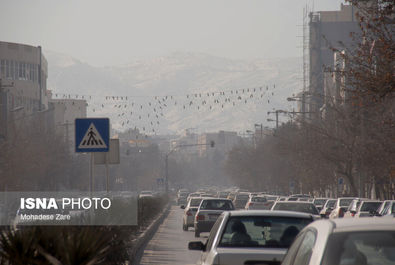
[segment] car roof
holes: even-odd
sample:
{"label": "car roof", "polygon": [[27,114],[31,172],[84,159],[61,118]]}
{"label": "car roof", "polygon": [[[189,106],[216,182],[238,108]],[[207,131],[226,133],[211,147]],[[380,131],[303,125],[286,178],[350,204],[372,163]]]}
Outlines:
{"label": "car roof", "polygon": [[379,231],[386,230],[395,231],[395,217],[390,218],[376,217],[367,217],[365,218],[344,218],[325,220],[319,220],[314,222],[309,225],[309,227],[315,227],[318,231],[324,227],[329,227],[333,229],[333,233],[347,232],[366,231]]}
{"label": "car roof", "polygon": [[312,202],[306,201],[276,201],[276,204],[313,204]]}
{"label": "car roof", "polygon": [[229,214],[231,216],[266,216],[287,217],[308,218],[313,218],[312,214],[298,212],[290,211],[282,211],[272,210],[274,211],[268,210],[238,210],[236,211],[230,211]]}
{"label": "car roof", "polygon": [[224,198],[216,198],[212,197],[214,198],[207,197],[203,197],[202,201],[209,200],[216,200],[227,201],[232,202],[232,200]]}

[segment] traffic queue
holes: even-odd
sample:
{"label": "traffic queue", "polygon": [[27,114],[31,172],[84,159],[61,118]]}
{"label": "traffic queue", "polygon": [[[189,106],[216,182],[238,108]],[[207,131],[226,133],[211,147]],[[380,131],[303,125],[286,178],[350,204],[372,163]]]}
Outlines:
{"label": "traffic queue", "polygon": [[190,193],[187,189],[180,189],[177,194],[177,203],[184,211],[182,223],[182,230],[187,231],[192,227],[196,238],[200,238],[202,233],[208,233],[206,240],[189,242],[188,249],[203,252],[197,264],[263,264],[288,265],[311,264],[334,265],[349,264],[353,265],[378,264],[395,264],[395,200],[381,201],[355,197],[323,198],[317,198],[304,194],[296,194],[288,196],[271,195],[266,192],[249,192],[241,189],[225,190],[203,189]]}

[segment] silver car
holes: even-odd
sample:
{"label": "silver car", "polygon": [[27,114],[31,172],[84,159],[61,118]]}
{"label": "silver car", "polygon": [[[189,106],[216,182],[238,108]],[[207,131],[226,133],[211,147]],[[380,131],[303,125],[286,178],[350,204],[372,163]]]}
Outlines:
{"label": "silver car", "polygon": [[282,265],[294,265],[298,264],[311,265],[365,265],[369,264],[386,265],[395,264],[395,221],[393,217],[387,218],[371,217],[373,218],[358,218],[321,220],[312,223],[302,230],[293,243],[284,259]]}
{"label": "silver car", "polygon": [[195,215],[201,202],[203,198],[199,197],[191,197],[188,202],[186,207],[182,206],[181,207],[183,210],[184,208],[183,222],[183,226],[182,226],[184,231],[188,231],[189,226],[190,227],[194,227],[194,223]]}
{"label": "silver car", "polygon": [[201,250],[202,254],[198,264],[210,265],[263,264],[279,265],[284,257],[287,250],[298,233],[306,226],[313,221],[313,216],[308,214],[292,212],[278,211],[254,210],[239,210],[241,211],[224,212],[215,223],[205,244],[199,241],[194,242],[190,242],[188,248],[191,250]]}

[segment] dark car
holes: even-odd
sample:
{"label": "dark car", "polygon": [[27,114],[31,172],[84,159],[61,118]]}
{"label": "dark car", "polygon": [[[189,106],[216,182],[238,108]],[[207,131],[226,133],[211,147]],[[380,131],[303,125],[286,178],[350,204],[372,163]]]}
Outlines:
{"label": "dark car", "polygon": [[231,200],[227,199],[211,198],[207,198],[202,200],[198,209],[195,216],[194,226],[195,232],[195,237],[199,237],[201,232],[209,232],[220,214],[225,211],[230,211],[235,209],[235,208]]}

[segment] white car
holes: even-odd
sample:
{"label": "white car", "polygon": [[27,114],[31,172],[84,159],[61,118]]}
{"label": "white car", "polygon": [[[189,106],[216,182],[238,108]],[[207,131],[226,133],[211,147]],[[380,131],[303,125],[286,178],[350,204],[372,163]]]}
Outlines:
{"label": "white car", "polygon": [[183,222],[183,226],[182,226],[184,231],[188,231],[189,226],[190,227],[194,227],[194,223],[195,215],[203,198],[201,197],[191,197],[188,202],[186,207],[183,206],[183,205],[180,207],[184,209]]}
{"label": "white car", "polygon": [[385,265],[395,264],[395,220],[393,217],[387,218],[371,217],[373,218],[358,218],[321,220],[312,223],[301,231],[293,243],[283,261],[282,265],[294,265],[298,264],[309,265],[366,265],[370,264]]}
{"label": "white car", "polygon": [[334,208],[337,201],[337,199],[328,199],[322,208],[320,212],[320,216],[323,218],[328,218],[330,214]]}
{"label": "white car", "polygon": [[395,200],[388,200],[384,201],[378,211],[378,214],[382,216],[393,215],[395,214]]}
{"label": "white car", "polygon": [[268,201],[265,196],[252,196],[254,197],[250,197],[245,207],[246,210],[270,210],[271,208],[274,203],[274,201]]}
{"label": "white car", "polygon": [[326,202],[327,202],[328,198],[314,198],[313,201],[314,204],[319,211],[321,211]]}
{"label": "white car", "polygon": [[151,191],[141,191],[139,195],[139,198],[149,197],[153,197],[153,192]]}
{"label": "white car", "polygon": [[245,192],[240,193],[236,194],[235,199],[234,197],[233,203],[236,209],[244,209],[250,197],[250,194]]}
{"label": "white car", "polygon": [[329,218],[332,219],[339,218],[343,218],[345,213],[347,210],[352,201],[358,198],[352,197],[340,197],[342,198],[338,198],[333,210],[332,211],[329,215]]}
{"label": "white car", "polygon": [[271,210],[287,211],[291,211],[300,212],[311,214],[315,216],[315,218],[319,218],[319,213],[317,209],[314,204],[310,202],[298,201],[278,201],[272,206]]}
{"label": "white car", "polygon": [[188,248],[191,250],[201,250],[202,254],[198,264],[207,265],[266,264],[279,265],[297,234],[306,226],[313,221],[313,216],[308,214],[292,212],[278,211],[252,210],[241,210],[239,211],[231,211],[222,213],[215,223],[205,244],[199,241],[189,243]]}
{"label": "white car", "polygon": [[379,207],[381,206],[382,202],[380,201],[375,201],[363,198],[358,198],[360,199],[354,199],[348,208],[348,210],[344,214],[344,218],[361,217],[367,217],[372,216],[376,214]]}

